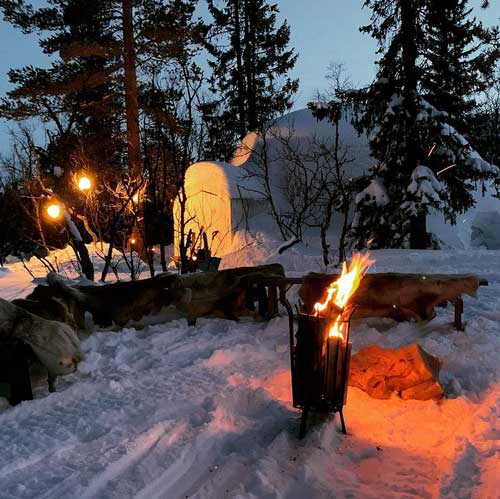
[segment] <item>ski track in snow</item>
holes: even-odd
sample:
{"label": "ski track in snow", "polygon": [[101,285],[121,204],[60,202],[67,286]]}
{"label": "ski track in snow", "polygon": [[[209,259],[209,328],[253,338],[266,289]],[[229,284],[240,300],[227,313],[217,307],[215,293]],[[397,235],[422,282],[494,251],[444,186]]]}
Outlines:
{"label": "ski track in snow", "polygon": [[37,399],[0,412],[0,499],[133,498],[139,499],[224,498],[447,498],[500,499],[500,270],[500,252],[436,252],[386,251],[373,253],[378,262],[372,271],[475,273],[489,279],[490,286],[479,290],[479,300],[465,299],[465,333],[456,333],[451,326],[453,309],[440,310],[436,319],[427,324],[396,324],[390,321],[372,320],[355,323],[352,334],[355,350],[372,343],[395,347],[418,341],[428,352],[444,358],[443,379],[449,398],[442,403],[372,399],[357,389],[350,389],[345,413],[349,436],[342,436],[334,419],[316,421],[303,441],[297,440],[298,414],[291,406],[287,320],[283,316],[265,324],[246,320],[237,323],[216,319],[201,319],[193,329],[180,320],[136,330],[128,327],[119,332],[98,332],[82,342],[86,356],[77,373],[58,380],[57,394],[37,393]]}

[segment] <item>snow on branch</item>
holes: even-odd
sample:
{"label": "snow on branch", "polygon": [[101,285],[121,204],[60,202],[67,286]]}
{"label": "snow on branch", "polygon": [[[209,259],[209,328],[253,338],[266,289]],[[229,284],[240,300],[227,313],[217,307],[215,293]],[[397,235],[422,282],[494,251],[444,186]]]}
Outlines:
{"label": "snow on branch", "polygon": [[[452,139],[463,148],[461,152],[466,165],[470,167],[476,173],[496,176],[500,175],[500,168],[484,160],[476,150],[471,145],[466,138],[451,125],[442,120],[448,117],[447,113],[439,111],[426,100],[421,98],[420,103],[421,109],[418,116],[419,121],[430,120],[440,118],[441,122],[438,122],[441,127],[441,136]],[[455,153],[450,149],[442,150],[440,154],[447,155],[455,161]]]}
{"label": "snow on branch", "polygon": [[390,200],[386,189],[383,182],[380,178],[374,178],[366,188],[357,195],[355,200],[357,205],[363,203],[367,205],[373,205],[378,207],[382,207],[388,204]]}
{"label": "snow on branch", "polygon": [[442,205],[442,199],[441,197],[445,191],[443,184],[437,179],[433,171],[429,168],[423,165],[419,165],[413,170],[411,177],[411,182],[407,189],[407,191],[417,200],[403,203],[402,208],[409,211],[415,216],[418,212],[418,208],[421,207],[431,206],[438,207]]}

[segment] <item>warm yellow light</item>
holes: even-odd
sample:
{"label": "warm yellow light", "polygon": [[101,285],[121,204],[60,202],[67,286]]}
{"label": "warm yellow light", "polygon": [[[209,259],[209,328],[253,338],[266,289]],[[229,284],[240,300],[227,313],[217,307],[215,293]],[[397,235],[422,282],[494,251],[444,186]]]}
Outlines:
{"label": "warm yellow light", "polygon": [[137,193],[135,193],[132,198],[133,201],[136,205],[139,201],[139,194]]}
{"label": "warm yellow light", "polygon": [[57,219],[60,218],[61,214],[61,208],[59,204],[55,203],[51,203],[51,204],[47,206],[47,210],[46,210],[49,217],[53,219]]}
{"label": "warm yellow light", "polygon": [[[357,290],[364,275],[374,260],[371,259],[369,254],[358,254],[354,255],[349,265],[344,261],[341,276],[335,282],[331,283],[327,291],[327,299],[322,303],[318,302],[313,307],[317,316],[332,304],[341,311],[345,308],[349,300]],[[342,315],[339,314],[333,324],[329,332],[329,337],[338,337],[343,338],[343,330]]]}
{"label": "warm yellow light", "polygon": [[81,191],[86,191],[91,189],[92,185],[90,178],[86,177],[87,176],[83,176],[79,179],[78,184],[78,186]]}
{"label": "warm yellow light", "polygon": [[136,244],[136,240],[137,239],[133,238],[131,239],[130,240],[130,244],[132,245]]}

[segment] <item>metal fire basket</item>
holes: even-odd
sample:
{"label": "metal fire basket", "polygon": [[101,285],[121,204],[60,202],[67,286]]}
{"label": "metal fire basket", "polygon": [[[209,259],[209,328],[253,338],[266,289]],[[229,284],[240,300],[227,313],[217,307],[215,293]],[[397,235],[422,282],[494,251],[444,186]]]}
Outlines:
{"label": "metal fire basket", "polygon": [[[291,307],[287,307],[290,318],[290,342],[293,406],[302,410],[299,437],[303,438],[306,432],[308,415],[310,411],[339,414],[343,434],[347,433],[343,413],[343,407],[346,403],[348,384],[349,367],[352,345],[349,341],[350,323],[354,308],[350,308],[343,311],[338,309],[325,316],[310,315],[301,310],[295,317]],[[329,337],[329,330],[340,314],[342,324],[343,337]],[[297,331],[294,335],[294,317],[297,323]]]}

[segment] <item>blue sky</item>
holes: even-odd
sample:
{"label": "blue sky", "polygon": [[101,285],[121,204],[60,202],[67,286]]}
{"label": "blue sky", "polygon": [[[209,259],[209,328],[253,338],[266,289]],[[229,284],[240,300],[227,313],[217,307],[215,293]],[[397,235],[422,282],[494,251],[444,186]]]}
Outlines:
{"label": "blue sky", "polygon": [[[293,75],[301,79],[301,86],[296,99],[295,109],[304,107],[318,89],[322,89],[327,85],[324,76],[329,62],[339,62],[344,63],[353,83],[362,85],[370,82],[374,75],[375,45],[369,36],[359,33],[358,27],[369,23],[369,11],[361,8],[363,0],[274,0],[278,3],[282,16],[290,22],[292,33],[292,42],[300,55]],[[0,25],[0,94],[4,94],[9,88],[6,74],[9,68],[25,66],[31,64],[41,66],[49,64],[47,58],[38,47],[36,39],[22,34],[14,30],[6,23],[2,21]],[[476,15],[488,25],[498,23],[500,16],[500,1],[493,0],[493,6],[483,12],[478,10]],[[0,122],[0,152],[5,152],[8,145],[8,124]],[[481,0],[473,0],[473,5],[479,5]],[[33,4],[40,5],[45,2],[38,0]]]}

